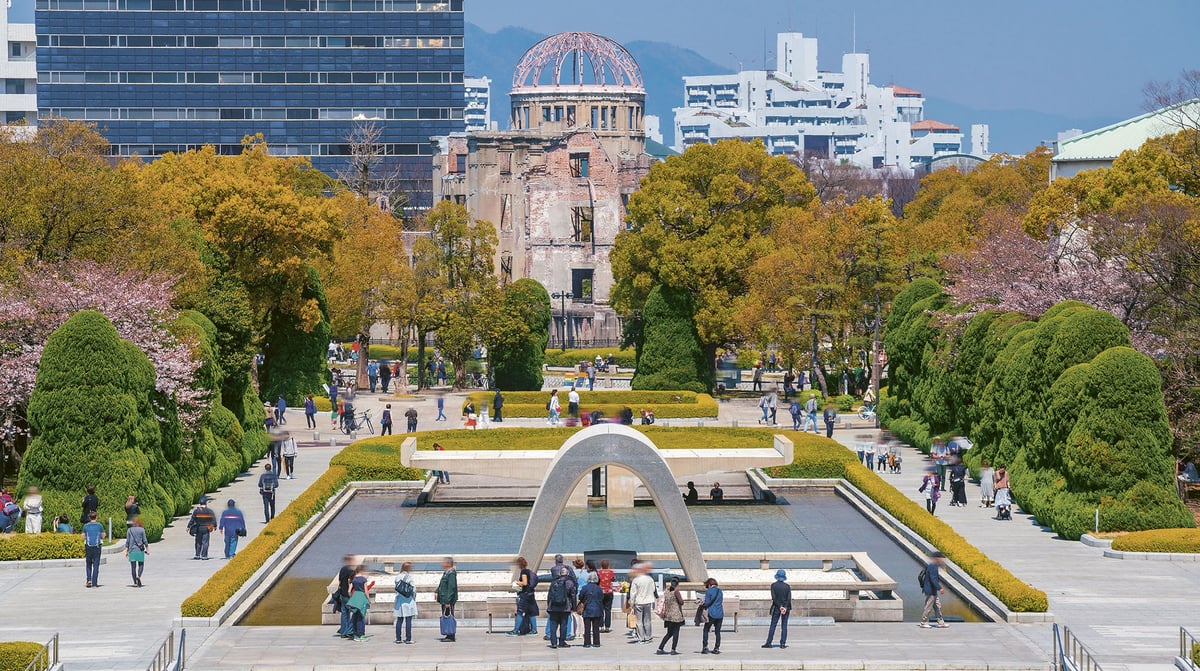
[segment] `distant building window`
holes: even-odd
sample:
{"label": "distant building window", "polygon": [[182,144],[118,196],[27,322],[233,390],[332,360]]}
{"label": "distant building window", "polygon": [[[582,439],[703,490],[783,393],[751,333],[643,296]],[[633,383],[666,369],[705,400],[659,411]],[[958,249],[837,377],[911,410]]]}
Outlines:
{"label": "distant building window", "polygon": [[466,196],[463,194],[455,194],[453,198],[456,205],[466,205]]}
{"label": "distant building window", "polygon": [[572,209],[573,242],[591,242],[593,238],[593,209],[590,207],[577,207]]}
{"label": "distant building window", "polygon": [[575,302],[589,303],[593,302],[593,285],[594,271],[591,269],[572,269],[572,292]]}
{"label": "distant building window", "polygon": [[500,152],[498,159],[500,174],[505,175],[511,174],[512,168],[512,152]]}
{"label": "distant building window", "polygon": [[10,45],[10,51],[11,57],[18,58],[22,56],[22,47],[20,43],[16,42],[12,42]]}
{"label": "distant building window", "polygon": [[571,176],[577,178],[589,178],[589,159],[590,155],[587,153],[574,153],[570,155],[570,164]]}
{"label": "distant building window", "polygon": [[467,156],[464,154],[453,154],[452,171],[453,174],[462,174],[466,172],[466,164]]}

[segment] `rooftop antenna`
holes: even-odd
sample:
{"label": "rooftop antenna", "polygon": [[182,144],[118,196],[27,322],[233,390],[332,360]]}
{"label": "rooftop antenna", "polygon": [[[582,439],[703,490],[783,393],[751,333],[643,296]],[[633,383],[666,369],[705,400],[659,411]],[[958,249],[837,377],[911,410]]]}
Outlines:
{"label": "rooftop antenna", "polygon": [[856,14],[852,14],[852,53],[857,53],[856,44]]}

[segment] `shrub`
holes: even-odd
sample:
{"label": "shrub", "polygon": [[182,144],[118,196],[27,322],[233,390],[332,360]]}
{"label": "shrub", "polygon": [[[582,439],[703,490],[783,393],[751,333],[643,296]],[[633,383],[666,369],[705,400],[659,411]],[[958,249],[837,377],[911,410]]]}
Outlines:
{"label": "shrub", "polygon": [[[607,417],[617,417],[625,406],[635,411],[635,420],[641,409],[648,408],[654,411],[657,419],[714,418],[718,416],[719,407],[715,399],[707,394],[699,394],[689,391],[672,392],[660,391],[579,391],[581,414],[599,410]],[[504,416],[512,418],[542,418],[546,416],[545,406],[550,394],[546,392],[505,392],[504,397]],[[478,408],[492,405],[494,392],[475,392],[468,397]]]}
{"label": "shrub", "polygon": [[318,395],[314,395],[314,405],[319,413],[330,413],[332,410],[332,403],[328,396]]}
{"label": "shrub", "polygon": [[307,281],[301,292],[300,301],[315,303],[318,322],[314,325],[306,325],[293,313],[275,309],[270,315],[263,348],[264,363],[259,369],[260,397],[272,403],[282,394],[290,406],[300,405],[307,393],[319,394],[324,392],[328,376],[326,361],[331,332],[324,290],[317,272],[309,267]]}
{"label": "shrub", "polygon": [[589,349],[568,349],[564,351],[557,349],[545,349],[544,364],[555,367],[574,367],[583,361],[589,361],[594,362],[596,356],[606,359],[610,354],[614,356],[617,367],[626,370],[633,370],[636,363],[636,351],[632,349],[598,348]]}
{"label": "shrub", "polygon": [[679,389],[707,392],[712,388],[711,370],[696,331],[693,300],[686,291],[661,286],[652,289],[647,298],[643,312],[643,342],[635,376],[630,386],[637,390],[674,390]]}
{"label": "shrub", "polygon": [[833,400],[839,412],[848,412],[852,411],[857,403],[857,399],[852,395],[839,395]]}
{"label": "shrub", "polygon": [[912,446],[925,454],[929,454],[932,446],[932,438],[929,433],[928,427],[919,421],[910,417],[899,417],[889,421],[886,428],[900,441]]}
{"label": "shrub", "polygon": [[29,642],[15,641],[0,643],[0,671],[24,671],[40,652],[44,644]]}
{"label": "shrub", "polygon": [[401,481],[424,480],[425,475],[422,470],[406,467],[400,464],[398,451],[389,443],[378,438],[357,441],[344,449],[332,458],[329,464],[344,468],[350,481]]}
{"label": "shrub", "polygon": [[543,383],[542,368],[551,317],[551,307],[549,294],[543,286],[535,280],[524,278],[505,286],[501,310],[510,328],[503,329],[506,333],[493,337],[489,343],[489,363],[495,386],[500,389],[527,390],[541,390]]}
{"label": "shrub", "polygon": [[81,558],[85,555],[82,536],[78,534],[43,533],[39,534],[22,534],[0,535],[0,561],[26,561]]}
{"label": "shrub", "polygon": [[1190,528],[1167,528],[1129,533],[1119,536],[1113,540],[1112,549],[1121,551],[1130,552],[1175,553],[1200,553],[1200,529]]}

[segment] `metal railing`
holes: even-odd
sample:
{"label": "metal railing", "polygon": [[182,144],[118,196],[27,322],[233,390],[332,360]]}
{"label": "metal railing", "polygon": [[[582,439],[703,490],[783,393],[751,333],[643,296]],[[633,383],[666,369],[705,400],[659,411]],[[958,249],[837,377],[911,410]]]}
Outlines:
{"label": "metal railing", "polygon": [[178,645],[176,647],[175,632],[171,631],[158,650],[148,667],[147,671],[184,671],[186,640],[186,629],[181,629],[179,633]]}
{"label": "metal railing", "polygon": [[1056,671],[1103,671],[1102,667],[1096,662],[1092,654],[1072,633],[1069,628],[1064,626],[1060,628],[1058,624],[1053,624],[1054,646],[1054,667]]}
{"label": "metal railing", "polygon": [[1192,670],[1200,670],[1200,642],[1185,627],[1180,627],[1180,641],[1179,658],[1185,661]]}
{"label": "metal railing", "polygon": [[42,648],[23,670],[26,671],[47,671],[58,665],[59,661],[59,635],[57,632]]}

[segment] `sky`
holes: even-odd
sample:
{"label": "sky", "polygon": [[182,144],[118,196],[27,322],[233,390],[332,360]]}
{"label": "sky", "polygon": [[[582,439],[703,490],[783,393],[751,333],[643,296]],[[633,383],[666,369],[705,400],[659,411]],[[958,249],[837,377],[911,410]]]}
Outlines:
{"label": "sky", "polygon": [[1149,81],[1175,78],[1181,70],[1200,68],[1200,45],[1194,32],[1200,24],[1200,0],[1008,0],[1001,2],[978,0],[741,0],[466,0],[466,20],[491,32],[509,25],[546,33],[574,30],[602,33],[619,41],[654,40],[689,48],[732,70],[741,62],[745,68],[763,68],[763,50],[774,52],[775,33],[790,30],[818,37],[820,69],[840,70],[840,55],[854,48],[871,54],[871,80],[879,84],[896,83],[975,109],[1001,110],[1022,109],[1075,117],[1127,117],[1143,112],[1143,88]]}

